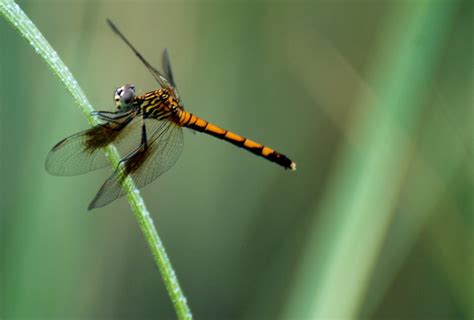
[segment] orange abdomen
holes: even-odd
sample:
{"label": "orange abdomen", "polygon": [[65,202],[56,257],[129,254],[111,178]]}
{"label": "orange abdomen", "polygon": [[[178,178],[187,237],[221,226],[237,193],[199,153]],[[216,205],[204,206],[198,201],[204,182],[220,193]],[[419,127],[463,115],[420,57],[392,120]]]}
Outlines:
{"label": "orange abdomen", "polygon": [[296,170],[296,164],[284,155],[279,153],[272,149],[256,142],[212,124],[186,111],[180,111],[179,118],[180,125],[201,132],[208,134],[231,143],[237,146],[245,149],[270,161],[277,163],[287,169]]}

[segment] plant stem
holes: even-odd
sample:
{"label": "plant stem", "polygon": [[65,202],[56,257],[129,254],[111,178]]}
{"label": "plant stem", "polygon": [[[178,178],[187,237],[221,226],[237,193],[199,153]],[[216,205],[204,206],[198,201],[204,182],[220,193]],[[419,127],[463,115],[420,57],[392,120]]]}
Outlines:
{"label": "plant stem", "polygon": [[[11,24],[45,61],[53,72],[61,81],[73,97],[79,107],[84,114],[91,125],[98,125],[97,120],[90,114],[94,110],[84,93],[66,66],[61,60],[57,54],[33,23],[13,0],[0,0],[0,12]],[[123,183],[123,187],[126,193],[128,200],[140,227],[143,233],[164,281],[166,288],[174,306],[177,315],[179,319],[192,319],[192,315],[186,300],[162,243],[157,232],[152,219],[137,188],[130,177],[126,177]],[[108,158],[114,168],[118,166],[120,158],[120,155],[114,146],[108,146],[105,150]]]}

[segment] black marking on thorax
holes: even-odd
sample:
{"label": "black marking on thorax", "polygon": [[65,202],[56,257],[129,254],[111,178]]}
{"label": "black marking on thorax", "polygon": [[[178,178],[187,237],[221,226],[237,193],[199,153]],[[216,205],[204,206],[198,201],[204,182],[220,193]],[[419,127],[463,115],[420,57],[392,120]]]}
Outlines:
{"label": "black marking on thorax", "polygon": [[138,103],[140,107],[144,117],[145,118],[162,119],[166,117],[171,113],[172,105],[169,100],[169,95],[166,90],[160,89],[145,94],[141,96],[137,97]]}

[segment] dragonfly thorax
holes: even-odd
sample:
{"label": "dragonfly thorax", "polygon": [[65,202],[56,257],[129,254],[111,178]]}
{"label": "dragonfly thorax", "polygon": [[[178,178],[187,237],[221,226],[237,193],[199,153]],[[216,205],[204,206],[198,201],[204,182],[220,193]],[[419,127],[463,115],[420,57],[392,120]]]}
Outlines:
{"label": "dragonfly thorax", "polygon": [[135,101],[136,106],[140,108],[145,118],[158,118],[156,119],[164,118],[170,116],[176,115],[182,108],[179,101],[175,96],[172,91],[166,88],[161,88],[156,90],[148,92],[143,95],[136,96]]}
{"label": "dragonfly thorax", "polygon": [[117,110],[127,110],[133,107],[133,105],[135,98],[135,86],[134,86],[130,84],[126,84],[116,89],[114,93],[114,98]]}

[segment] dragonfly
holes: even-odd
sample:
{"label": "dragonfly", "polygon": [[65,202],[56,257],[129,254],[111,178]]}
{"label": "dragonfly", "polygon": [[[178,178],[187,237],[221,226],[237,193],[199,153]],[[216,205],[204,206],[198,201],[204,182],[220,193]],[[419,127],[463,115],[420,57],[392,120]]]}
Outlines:
{"label": "dragonfly", "polygon": [[103,184],[88,207],[89,210],[102,207],[123,196],[125,192],[122,187],[123,180],[130,175],[138,189],[146,186],[172,167],[182,152],[183,146],[183,127],[221,139],[290,170],[296,170],[296,164],[286,156],[266,146],[215,125],[185,110],[177,89],[171,67],[168,51],[164,50],[162,56],[162,73],[153,67],[130,42],[111,20],[107,19],[108,24],[115,34],[119,36],[144,65],[159,84],[159,88],[141,95],[136,93],[135,86],[130,84],[123,85],[115,90],[114,95],[116,111],[96,111],[92,113],[100,120],[98,125],[75,134],[60,141],[52,148],[47,157],[45,167],[50,174],[60,176],[70,176],[82,174],[105,167],[110,164],[103,149],[111,144],[116,146],[122,158],[114,172]]}

